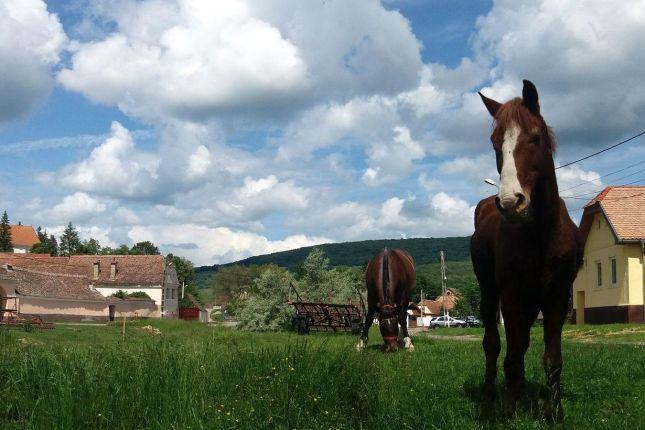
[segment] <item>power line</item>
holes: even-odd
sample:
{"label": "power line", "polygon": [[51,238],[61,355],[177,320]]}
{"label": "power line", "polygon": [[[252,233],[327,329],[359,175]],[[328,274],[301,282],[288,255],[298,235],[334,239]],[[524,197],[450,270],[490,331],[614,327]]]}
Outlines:
{"label": "power line", "polygon": [[579,159],[575,160],[559,166],[555,168],[556,170],[565,167],[572,165],[590,158],[605,152],[619,146],[624,144],[641,136],[645,134],[645,130],[629,138],[596,152]]}
{"label": "power line", "polygon": [[576,185],[559,191],[562,192],[560,193],[564,192],[583,186],[598,180],[605,177],[627,170],[631,168],[642,164],[645,163],[645,160],[642,160],[642,161],[612,172],[602,175],[595,179],[591,180],[584,180],[585,182]]}
{"label": "power line", "polygon": [[[639,193],[626,196],[614,198],[606,198],[601,201],[618,201],[643,195],[645,195],[645,192],[641,192]],[[568,212],[575,212],[586,209],[586,205],[584,206]]]}
{"label": "power line", "polygon": [[[586,192],[574,195],[568,196],[560,196],[564,198],[579,197],[583,197],[587,195],[591,195],[596,194],[602,191],[602,188],[601,190],[593,191]],[[641,169],[628,175],[623,176],[619,178],[616,178],[615,181],[617,181],[631,177],[639,173],[644,172],[645,172],[645,169]],[[632,183],[622,184],[619,185],[629,185],[636,182],[640,182],[642,180],[638,180]]]}

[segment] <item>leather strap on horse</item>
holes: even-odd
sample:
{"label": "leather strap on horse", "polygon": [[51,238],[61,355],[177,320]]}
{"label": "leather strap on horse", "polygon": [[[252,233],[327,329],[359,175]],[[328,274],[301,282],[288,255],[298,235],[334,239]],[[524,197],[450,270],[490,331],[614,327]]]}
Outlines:
{"label": "leather strap on horse", "polygon": [[389,278],[389,251],[387,247],[384,250],[382,260],[382,277],[383,299],[384,304],[381,304],[381,308],[384,308],[388,306],[391,307],[388,302]]}
{"label": "leather strap on horse", "polygon": [[382,336],[385,341],[391,340],[395,340],[398,339],[398,336]]}

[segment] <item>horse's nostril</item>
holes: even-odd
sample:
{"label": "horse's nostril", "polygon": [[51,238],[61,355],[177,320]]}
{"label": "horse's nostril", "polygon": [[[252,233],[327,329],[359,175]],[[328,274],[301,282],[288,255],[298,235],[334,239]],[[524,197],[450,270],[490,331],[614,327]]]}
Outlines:
{"label": "horse's nostril", "polygon": [[521,208],[523,205],[525,201],[525,196],[521,193],[515,193],[516,198],[517,198],[515,206],[517,207],[515,208]]}

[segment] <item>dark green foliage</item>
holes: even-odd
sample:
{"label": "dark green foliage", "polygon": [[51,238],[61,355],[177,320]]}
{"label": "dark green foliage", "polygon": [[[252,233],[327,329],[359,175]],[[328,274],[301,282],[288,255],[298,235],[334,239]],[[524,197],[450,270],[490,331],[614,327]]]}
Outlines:
{"label": "dark green foliage", "polygon": [[0,252],[13,252],[13,246],[11,236],[11,232],[9,219],[6,211],[5,210],[0,221]]}
{"label": "dark green foliage", "polygon": [[135,291],[133,292],[128,294],[128,297],[133,298],[141,298],[150,299],[150,297],[146,292],[140,291]]}
{"label": "dark green foliage", "polygon": [[144,242],[139,242],[132,246],[129,253],[132,255],[158,255],[160,254],[159,250],[152,242],[148,241],[142,241]]}
{"label": "dark green foliage", "polygon": [[[236,307],[235,300],[243,293],[247,293],[251,292],[254,280],[260,276],[265,269],[270,268],[275,268],[278,266],[267,265],[263,266],[249,265],[251,266],[234,265],[223,267],[209,278],[203,277],[201,279],[208,279],[208,284],[204,287],[210,288],[217,303],[233,305],[228,312],[233,312]],[[200,278],[198,273],[196,279]],[[200,288],[205,288],[201,285]]]}
{"label": "dark green foliage", "polygon": [[185,258],[173,255],[174,254],[169,254],[166,256],[166,260],[173,263],[177,274],[180,285],[183,283],[187,284],[192,284],[194,279],[194,268],[193,263]]}
{"label": "dark green foliage", "polygon": [[121,290],[119,290],[112,294],[113,298],[114,297],[122,299],[133,298],[141,298],[150,299],[149,295],[146,293],[142,291],[135,291],[131,293],[126,293],[128,292]]}
{"label": "dark green foliage", "polygon": [[[331,266],[355,266],[362,267],[381,249],[385,247],[404,249],[411,253],[417,265],[438,262],[439,250],[444,250],[446,261],[457,261],[469,259],[469,251],[470,237],[450,237],[448,238],[424,238],[373,240],[317,245],[329,258]],[[293,250],[252,257],[222,266],[227,266],[236,264],[245,266],[252,265],[273,264],[290,269],[295,269],[309,254],[314,247],[312,246]],[[196,272],[203,272],[216,271],[219,266],[203,266],[196,268]]]}
{"label": "dark green foliage", "polygon": [[52,256],[58,255],[58,244],[53,234],[49,235],[46,229],[43,230],[39,225],[36,230],[38,237],[40,242],[33,245],[30,253],[37,254],[48,254]]}
{"label": "dark green foliage", "polygon": [[128,296],[128,293],[122,290],[119,290],[112,294],[112,296],[117,298],[124,299]]}
{"label": "dark green foliage", "polygon": [[70,221],[68,225],[65,229],[64,232],[61,236],[59,250],[60,255],[65,256],[76,255],[81,248],[81,243],[78,232]]}
{"label": "dark green foliage", "polygon": [[90,238],[89,240],[83,241],[77,250],[75,254],[86,255],[97,255],[101,254],[101,247],[97,239]]}

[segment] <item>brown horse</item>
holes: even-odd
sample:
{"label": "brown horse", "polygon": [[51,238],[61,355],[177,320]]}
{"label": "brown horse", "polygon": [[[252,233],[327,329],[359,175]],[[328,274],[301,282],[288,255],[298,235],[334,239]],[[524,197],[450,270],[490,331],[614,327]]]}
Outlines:
{"label": "brown horse", "polygon": [[407,310],[411,293],[416,283],[416,276],[413,258],[405,250],[385,248],[373,257],[368,264],[365,271],[365,275],[368,297],[368,309],[362,334],[357,346],[357,350],[362,351],[367,344],[369,330],[373,322],[374,315],[378,310],[379,316],[379,327],[385,343],[385,351],[396,351],[398,346],[399,330],[400,325],[403,337],[402,342],[405,349],[411,352],[414,348],[408,334],[407,323]]}
{"label": "brown horse", "polygon": [[559,197],[553,158],[555,147],[554,137],[541,115],[536,87],[529,81],[524,80],[522,96],[501,104],[480,94],[485,106],[494,119],[494,128],[491,138],[496,157],[500,181],[498,194],[480,201],[475,212],[475,231],[471,240],[471,257],[481,292],[481,314],[485,329],[483,344],[486,360],[484,389],[489,398],[494,396],[497,360],[500,350],[500,341],[497,323],[497,313],[500,302],[505,325],[507,348],[504,364],[506,392],[506,414],[512,414],[524,386],[524,357],[529,345],[530,329],[541,310],[544,320],[544,367],[550,395],[546,405],[545,415],[550,419],[561,420],[563,415],[560,399],[560,376],[562,368],[561,333],[568,309],[571,287],[582,261],[582,241],[577,228],[570,218],[563,200]]}

